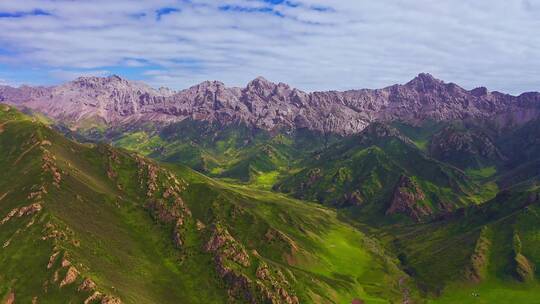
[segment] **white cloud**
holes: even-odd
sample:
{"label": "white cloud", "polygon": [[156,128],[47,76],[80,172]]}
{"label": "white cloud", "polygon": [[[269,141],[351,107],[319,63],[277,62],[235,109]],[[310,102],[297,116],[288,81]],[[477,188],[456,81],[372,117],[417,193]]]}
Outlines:
{"label": "white cloud", "polygon": [[[430,72],[436,76],[469,87],[485,85],[491,88],[515,93],[527,90],[537,90],[540,84],[540,37],[533,29],[540,28],[539,5],[534,0],[520,1],[486,0],[474,1],[460,0],[445,2],[428,0],[402,1],[298,0],[275,5],[256,0],[194,1],[105,1],[30,0],[28,1],[0,1],[0,12],[31,12],[38,9],[52,14],[14,18],[0,18],[0,62],[15,70],[21,66],[39,66],[49,70],[51,75],[62,81],[82,71],[106,72],[111,69],[136,68],[140,70],[136,76],[155,85],[167,85],[176,89],[186,87],[206,79],[218,79],[230,85],[242,85],[259,75],[309,90],[340,89],[383,86],[398,82],[405,82],[419,72]],[[157,21],[156,10],[172,6],[179,11],[162,15]],[[9,51],[8,55],[1,53],[2,48]]]}

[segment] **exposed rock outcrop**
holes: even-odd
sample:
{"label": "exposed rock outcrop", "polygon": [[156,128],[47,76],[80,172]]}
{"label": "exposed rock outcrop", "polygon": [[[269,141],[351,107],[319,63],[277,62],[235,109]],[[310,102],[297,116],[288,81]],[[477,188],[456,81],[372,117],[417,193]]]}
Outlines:
{"label": "exposed rock outcrop", "polygon": [[33,204],[26,206],[21,207],[17,213],[17,216],[20,217],[34,214],[42,210],[42,205],[38,203],[33,203]]}
{"label": "exposed rock outcrop", "polygon": [[61,171],[56,164],[56,157],[50,152],[46,149],[42,147],[43,154],[42,159],[42,168],[43,172],[48,173],[52,176],[53,182],[52,182],[54,186],[59,187],[62,179],[62,176]]}
{"label": "exposed rock outcrop", "polygon": [[40,240],[45,240],[52,239],[56,242],[60,241],[64,241],[68,240],[68,232],[65,231],[61,229],[56,225],[52,223],[48,222],[45,226],[43,230],[43,235]]}
{"label": "exposed rock outcrop", "polygon": [[491,246],[491,242],[488,235],[489,233],[488,227],[484,226],[481,231],[476,242],[473,253],[471,254],[469,263],[465,270],[465,278],[470,281],[477,283],[485,279],[486,271],[488,265],[489,259],[489,253]]}
{"label": "exposed rock outcrop", "polygon": [[[58,266],[55,266],[61,253],[56,246],[48,261],[47,269],[51,269],[56,268],[52,276],[51,280],[47,280],[43,285],[46,293],[51,283],[56,283],[61,288],[72,284],[78,281],[81,276],[83,277],[81,282],[77,288],[77,291],[83,293],[91,293],[91,295],[86,298],[83,303],[88,304],[101,303],[118,304],[123,302],[119,298],[105,294],[98,290],[97,284],[91,279],[83,276],[83,274],[78,270],[68,258],[69,258],[68,252],[64,252]],[[81,264],[79,264],[84,271],[85,267]],[[61,279],[63,271],[65,273]]]}
{"label": "exposed rock outcrop", "polygon": [[84,300],[84,304],[96,303],[96,301],[99,301],[103,299],[103,294],[98,291],[95,291],[94,293]]}
{"label": "exposed rock outcrop", "polygon": [[56,261],[58,256],[59,256],[60,252],[58,251],[55,252],[50,256],[49,261],[47,267],[47,269],[51,269]]}
{"label": "exposed rock outcrop", "polygon": [[0,221],[0,225],[2,225],[6,223],[12,219],[14,217],[20,218],[24,216],[27,216],[32,215],[41,211],[43,206],[39,203],[32,203],[34,204],[13,209]]}
{"label": "exposed rock outcrop", "polygon": [[118,298],[113,296],[107,295],[102,299],[101,304],[122,304],[122,301]]}
{"label": "exposed rock outcrop", "polygon": [[424,205],[422,202],[425,198],[425,194],[415,181],[408,177],[409,176],[401,175],[394,189],[390,205],[385,214],[392,214],[399,213],[404,214],[412,218],[416,221],[420,221],[424,217],[428,216],[432,214],[432,209],[428,205]]}
{"label": "exposed rock outcrop", "polygon": [[43,199],[44,198],[42,197],[48,193],[44,185],[40,186],[35,185],[33,188],[37,188],[37,191],[31,192],[27,197],[27,199],[31,200],[35,200],[39,201]]}
{"label": "exposed rock outcrop", "polygon": [[[228,285],[231,302],[236,302],[240,299],[249,303],[298,304],[299,300],[292,292],[288,282],[282,272],[278,270],[273,270],[264,262],[259,260],[258,252],[253,251],[254,257],[250,257],[242,244],[235,239],[231,235],[225,227],[218,223],[211,228],[212,232],[211,237],[205,245],[204,250],[213,253],[216,270],[219,275]],[[259,264],[255,273],[255,279],[250,278],[247,274],[250,270],[250,266],[258,261]],[[274,232],[268,232],[266,237],[279,238],[286,238],[286,236],[280,236],[276,230],[271,230]]]}
{"label": "exposed rock outcrop", "polygon": [[5,304],[14,304],[15,302],[15,294],[12,290],[8,295],[6,299],[6,300]]}
{"label": "exposed rock outcrop", "polygon": [[144,207],[149,210],[152,216],[161,223],[174,225],[172,237],[176,247],[180,248],[183,244],[182,230],[187,218],[191,218],[191,211],[184,202],[180,194],[185,189],[186,185],[185,181],[180,181],[175,175],[163,169],[161,169],[154,163],[141,157],[137,157],[138,169],[138,173],[141,187],[146,191],[146,195],[148,200]]}
{"label": "exposed rock outcrop", "polygon": [[15,298],[15,294],[13,291],[9,293],[6,299],[5,304],[14,304],[15,302],[16,296]]}
{"label": "exposed rock outcrop", "polygon": [[92,295],[85,299],[84,304],[97,303],[99,303],[97,301],[102,304],[122,304],[123,302],[119,298],[112,296],[108,295],[104,295],[104,294],[98,291],[95,291]]}
{"label": "exposed rock outcrop", "polygon": [[246,267],[250,266],[250,258],[244,247],[237,241],[233,238],[225,227],[218,223],[213,227],[212,234],[210,238],[203,249],[208,252],[214,252],[220,261],[223,260],[229,260],[233,261],[242,266]]}
{"label": "exposed rock outcrop", "polygon": [[184,224],[185,217],[192,215],[184,204],[181,198],[177,196],[172,203],[167,203],[161,199],[152,200],[148,202],[145,206],[149,211],[150,209],[152,216],[161,222],[167,224],[174,223],[173,234],[173,240],[177,248],[181,248],[183,244],[182,235],[181,231]]}
{"label": "exposed rock outcrop", "polygon": [[300,303],[298,299],[295,295],[291,294],[289,283],[283,274],[280,270],[272,270],[265,262],[261,261],[258,267],[256,272],[256,276],[259,280],[257,285],[264,298],[271,303],[279,304],[277,303],[295,304]]}
{"label": "exposed rock outcrop", "polygon": [[522,244],[519,235],[516,230],[513,236],[513,244],[515,272],[517,279],[523,282],[526,282],[534,280],[535,274],[535,267],[534,263],[529,260],[522,252]]}
{"label": "exposed rock outcrop", "polygon": [[200,231],[206,228],[206,225],[202,222],[200,220],[196,220],[196,227],[198,231]]}
{"label": "exposed rock outcrop", "polygon": [[71,284],[76,280],[79,275],[79,271],[74,267],[73,266],[69,266],[69,267],[64,278],[63,279],[60,283],[60,287],[62,287]]}
{"label": "exposed rock outcrop", "polygon": [[90,291],[95,290],[97,286],[95,282],[92,280],[88,278],[86,278],[86,280],[85,278],[79,287],[78,286],[78,291]]}
{"label": "exposed rock outcrop", "polygon": [[525,282],[534,280],[534,276],[535,270],[534,263],[533,263],[526,257],[522,254],[520,253],[515,256],[514,260],[516,265],[516,270],[515,268],[516,274],[517,276],[520,281]]}

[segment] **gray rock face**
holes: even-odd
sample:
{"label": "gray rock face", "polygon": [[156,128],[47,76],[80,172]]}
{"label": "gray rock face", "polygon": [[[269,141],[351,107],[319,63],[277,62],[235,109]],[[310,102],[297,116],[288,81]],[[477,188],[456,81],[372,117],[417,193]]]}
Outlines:
{"label": "gray rock face", "polygon": [[427,118],[438,121],[472,119],[493,121],[502,127],[522,124],[530,120],[540,117],[540,93],[526,93],[516,96],[488,91],[485,87],[468,91],[452,83],[445,83],[427,74],[420,74],[405,85],[394,85],[382,89],[370,90],[366,89],[341,92],[335,91],[306,93],[282,83],[275,84],[261,77],[254,79],[244,88],[227,87],[219,81],[207,81],[178,92],[163,88],[156,90],[140,82],[130,81],[114,76],[104,78],[94,77],[83,77],[55,87],[25,87],[15,88],[0,85],[0,101],[34,109],[76,128],[89,120],[102,122],[112,127],[150,121],[162,123],[178,122],[187,118],[206,121],[215,121],[225,124],[240,121],[257,128],[268,130],[306,128],[327,133],[350,134],[359,132],[372,122],[398,120],[411,123],[419,123]]}

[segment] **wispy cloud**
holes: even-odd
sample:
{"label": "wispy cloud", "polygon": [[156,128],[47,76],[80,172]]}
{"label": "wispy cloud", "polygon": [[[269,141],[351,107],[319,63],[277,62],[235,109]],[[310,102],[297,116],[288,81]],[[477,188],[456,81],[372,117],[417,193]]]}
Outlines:
{"label": "wispy cloud", "polygon": [[521,1],[485,0],[476,1],[458,0],[450,2],[423,0],[410,1],[288,0],[232,0],[218,1],[204,0],[110,1],[26,0],[28,1],[0,1],[0,71],[3,75],[16,74],[24,68],[35,67],[60,82],[78,73],[100,72],[126,74],[130,78],[145,80],[155,85],[164,85],[179,89],[207,79],[219,79],[230,85],[242,85],[259,75],[309,90],[340,89],[383,86],[397,82],[405,82],[419,72],[430,72],[441,78],[456,82],[470,88],[481,85],[512,93],[540,89],[540,37],[534,30],[540,27],[539,4],[532,0]]}

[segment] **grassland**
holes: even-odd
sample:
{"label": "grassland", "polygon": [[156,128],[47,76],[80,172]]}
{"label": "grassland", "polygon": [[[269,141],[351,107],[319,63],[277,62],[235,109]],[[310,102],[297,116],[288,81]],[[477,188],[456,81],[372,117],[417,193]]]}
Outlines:
{"label": "grassland", "polygon": [[[227,261],[236,274],[244,276],[251,282],[259,282],[273,293],[271,285],[256,275],[257,266],[264,262],[277,273],[281,273],[289,294],[297,296],[301,303],[347,303],[358,297],[369,303],[389,303],[403,298],[403,288],[415,289],[408,276],[399,269],[397,261],[375,241],[350,225],[339,220],[335,211],[319,205],[295,200],[279,194],[211,179],[183,166],[169,165],[162,168],[152,161],[123,150],[118,150],[105,145],[82,145],[66,139],[48,127],[10,108],[3,107],[0,117],[2,132],[0,136],[0,164],[3,169],[0,175],[0,215],[4,217],[12,211],[36,203],[41,207],[31,213],[9,218],[0,230],[0,243],[7,245],[0,249],[0,300],[14,296],[18,302],[31,302],[36,296],[40,303],[81,302],[97,291],[103,295],[117,297],[126,303],[226,303],[230,297],[231,282],[223,280],[216,266],[215,254],[204,249],[217,225],[228,230],[238,248],[245,248],[251,266],[247,267]],[[176,245],[171,234],[177,230],[151,209],[148,203],[161,200],[174,184],[171,180],[180,181],[182,201],[189,210],[180,229],[182,245]],[[71,268],[60,260],[66,260],[76,269],[77,277],[63,286]],[[97,285],[91,290],[81,290],[82,282],[89,278]],[[47,190],[37,195],[31,194],[42,187]],[[240,297],[234,299],[240,303],[247,300]]]}

